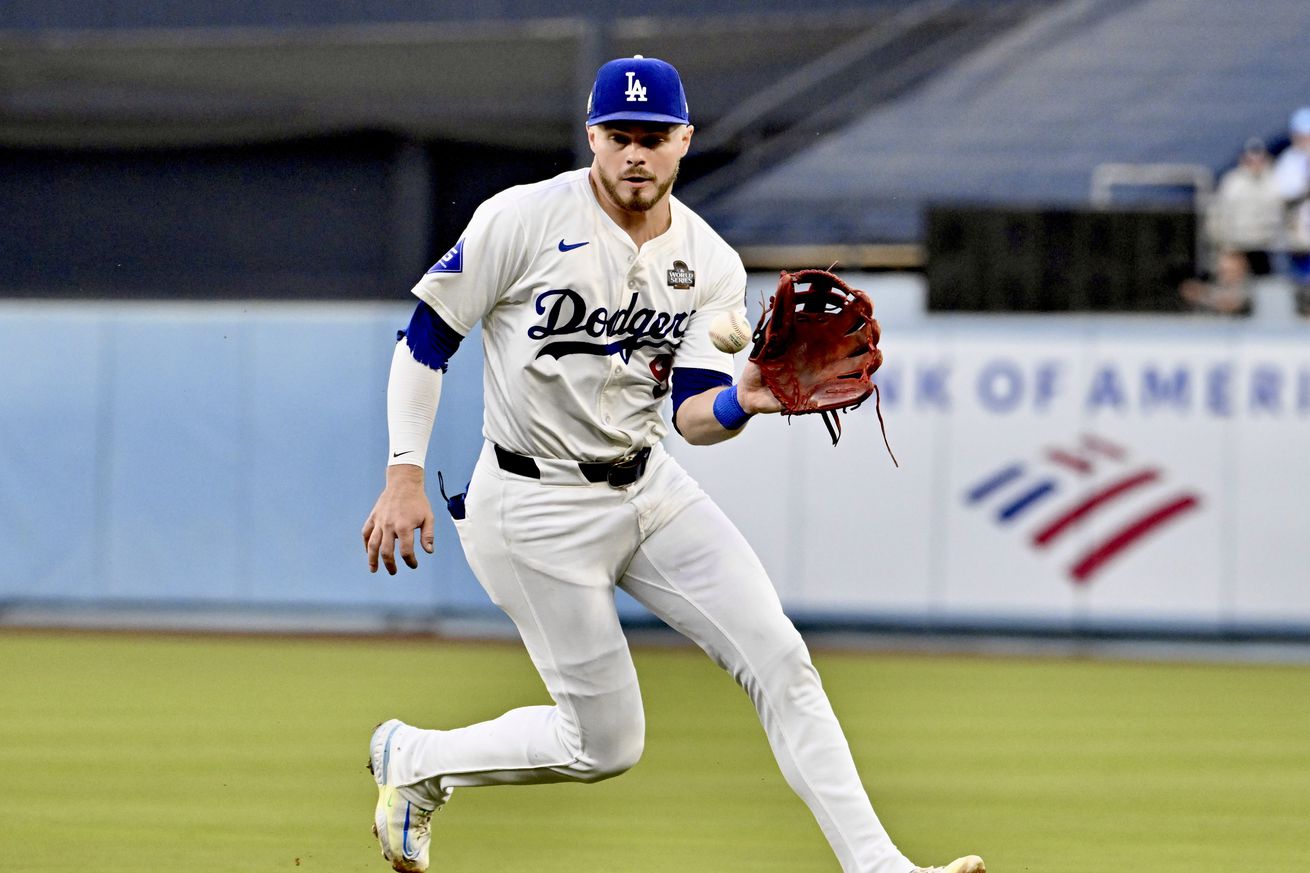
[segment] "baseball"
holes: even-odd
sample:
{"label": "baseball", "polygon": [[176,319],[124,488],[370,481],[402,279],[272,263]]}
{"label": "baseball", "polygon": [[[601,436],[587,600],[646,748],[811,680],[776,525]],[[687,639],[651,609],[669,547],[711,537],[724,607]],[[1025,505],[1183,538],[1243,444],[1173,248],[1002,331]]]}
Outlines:
{"label": "baseball", "polygon": [[752,331],[744,317],[736,311],[722,313],[715,317],[710,326],[709,333],[714,346],[722,352],[733,354],[744,349],[751,339]]}

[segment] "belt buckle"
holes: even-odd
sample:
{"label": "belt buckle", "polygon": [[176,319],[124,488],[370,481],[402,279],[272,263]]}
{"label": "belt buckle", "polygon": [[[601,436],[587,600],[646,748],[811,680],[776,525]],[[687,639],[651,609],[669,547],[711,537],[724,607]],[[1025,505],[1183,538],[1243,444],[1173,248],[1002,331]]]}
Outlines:
{"label": "belt buckle", "polygon": [[634,483],[644,472],[646,458],[645,454],[638,452],[626,456],[611,464],[606,473],[606,478],[609,485],[614,488],[624,488]]}

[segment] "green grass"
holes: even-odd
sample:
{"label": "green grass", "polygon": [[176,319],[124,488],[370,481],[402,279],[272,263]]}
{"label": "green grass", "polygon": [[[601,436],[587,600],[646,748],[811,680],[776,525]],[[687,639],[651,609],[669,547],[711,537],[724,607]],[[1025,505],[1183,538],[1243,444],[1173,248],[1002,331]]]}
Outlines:
{"label": "green grass", "polygon": [[[391,714],[428,726],[450,727],[546,698],[526,657],[517,646],[420,642],[11,633],[0,636],[0,869],[31,871],[385,871],[369,832],[374,789],[363,767],[370,727]],[[941,863],[967,850],[982,853],[994,873],[1144,871],[1151,873],[1297,869],[1310,836],[1310,668],[1176,665],[816,653],[817,661],[880,815],[904,851],[922,863]],[[801,873],[838,870],[815,824],[779,777],[746,697],[699,653],[681,649],[637,651],[649,722],[646,756],[634,771],[605,783],[463,790],[439,818],[434,869],[447,873],[504,870],[540,873]]]}

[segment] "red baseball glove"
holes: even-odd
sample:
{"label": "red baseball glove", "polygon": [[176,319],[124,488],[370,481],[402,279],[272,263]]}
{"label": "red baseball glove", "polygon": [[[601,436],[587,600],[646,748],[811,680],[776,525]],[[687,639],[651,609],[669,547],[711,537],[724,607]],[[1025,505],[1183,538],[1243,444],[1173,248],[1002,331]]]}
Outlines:
{"label": "red baseball glove", "polygon": [[778,287],[756,326],[750,360],[758,366],[764,383],[779,401],[786,416],[820,412],[835,446],[842,432],[838,411],[856,408],[878,389],[871,378],[882,362],[882,353],[877,347],[880,337],[879,323],[873,317],[873,304],[866,292],[849,287],[843,280],[826,270],[808,269],[790,273],[782,271]]}

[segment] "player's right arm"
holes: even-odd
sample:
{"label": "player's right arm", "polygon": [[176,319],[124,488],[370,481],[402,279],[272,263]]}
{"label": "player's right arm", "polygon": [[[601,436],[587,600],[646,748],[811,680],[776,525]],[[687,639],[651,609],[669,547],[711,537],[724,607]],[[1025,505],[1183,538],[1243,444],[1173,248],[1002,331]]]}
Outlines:
{"label": "player's right arm", "polygon": [[463,339],[425,303],[420,303],[394,350],[387,392],[387,415],[390,444],[386,484],[362,530],[370,572],[376,572],[380,560],[392,576],[397,572],[395,553],[397,544],[405,564],[417,569],[414,532],[419,529],[421,547],[430,554],[434,551],[434,516],[425,489],[424,464],[437,409],[445,364]]}
{"label": "player's right arm", "polygon": [[386,486],[361,530],[371,572],[376,572],[380,561],[393,576],[397,570],[395,551],[398,543],[402,560],[411,568],[418,568],[413,535],[418,529],[422,548],[432,554],[434,547],[434,517],[424,486],[424,465],[446,365],[462,340],[494,304],[500,292],[523,267],[525,253],[523,224],[513,200],[500,194],[479,207],[457,244],[423,276],[412,291],[421,301],[394,352],[388,385],[387,409],[390,450]]}

